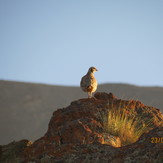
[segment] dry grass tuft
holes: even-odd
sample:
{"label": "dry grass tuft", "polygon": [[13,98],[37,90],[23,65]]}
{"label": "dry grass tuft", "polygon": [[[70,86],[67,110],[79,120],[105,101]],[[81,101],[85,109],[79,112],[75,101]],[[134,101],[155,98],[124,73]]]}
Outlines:
{"label": "dry grass tuft", "polygon": [[102,117],[103,121],[104,131],[114,136],[118,136],[121,139],[122,145],[123,146],[131,144],[137,141],[142,134],[148,132],[152,127],[152,119],[150,119],[148,120],[143,118],[143,116],[138,115],[134,113],[134,109],[132,109],[132,110],[126,107],[119,107],[118,109],[113,107],[108,111],[108,113],[107,114],[103,114]]}

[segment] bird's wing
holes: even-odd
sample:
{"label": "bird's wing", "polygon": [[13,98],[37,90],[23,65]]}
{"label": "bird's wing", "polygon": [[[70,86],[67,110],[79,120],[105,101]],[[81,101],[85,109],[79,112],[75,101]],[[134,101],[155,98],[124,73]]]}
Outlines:
{"label": "bird's wing", "polygon": [[97,88],[97,82],[95,78],[85,75],[81,80],[81,87],[85,89],[92,89]]}
{"label": "bird's wing", "polygon": [[90,87],[92,82],[90,77],[86,75],[83,77],[82,76],[81,83],[81,87],[83,87],[87,88],[89,85]]}

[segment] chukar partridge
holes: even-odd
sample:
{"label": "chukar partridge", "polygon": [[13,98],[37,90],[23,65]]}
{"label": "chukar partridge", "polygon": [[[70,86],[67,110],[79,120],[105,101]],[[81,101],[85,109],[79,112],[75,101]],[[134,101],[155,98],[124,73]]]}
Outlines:
{"label": "chukar partridge", "polygon": [[90,67],[86,75],[82,77],[80,84],[81,88],[84,92],[87,92],[88,96],[88,98],[91,98],[92,97],[92,93],[96,91],[97,87],[97,81],[94,76],[94,72],[99,71],[94,67]]}

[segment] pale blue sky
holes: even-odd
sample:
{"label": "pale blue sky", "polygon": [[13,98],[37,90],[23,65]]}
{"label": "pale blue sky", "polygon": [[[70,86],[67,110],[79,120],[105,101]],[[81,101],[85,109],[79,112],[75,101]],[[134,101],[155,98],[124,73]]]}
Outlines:
{"label": "pale blue sky", "polygon": [[66,85],[79,85],[80,79],[87,71],[90,66],[95,66],[99,70],[95,75],[99,83],[111,83],[115,82],[123,83],[127,83],[146,86],[163,86],[163,0],[0,0],[0,79],[32,82],[53,84]]}

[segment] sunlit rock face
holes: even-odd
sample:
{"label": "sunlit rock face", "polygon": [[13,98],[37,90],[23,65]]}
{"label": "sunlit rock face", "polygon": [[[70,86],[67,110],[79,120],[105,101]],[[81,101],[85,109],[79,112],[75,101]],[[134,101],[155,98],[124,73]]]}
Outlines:
{"label": "sunlit rock face", "polygon": [[[54,112],[49,123],[48,129],[44,136],[39,139],[32,144],[24,147],[19,153],[18,158],[21,156],[21,162],[26,163],[30,162],[41,163],[48,162],[46,163],[57,162],[96,162],[107,162],[111,161],[120,162],[128,162],[140,160],[145,161],[157,161],[161,159],[162,152],[162,148],[161,139],[160,142],[153,142],[153,137],[157,138],[161,138],[163,133],[162,123],[163,121],[163,116],[159,110],[153,107],[149,107],[145,105],[138,101],[131,100],[129,101],[118,99],[111,93],[109,94],[100,92],[95,94],[94,98],[88,99],[82,99],[72,102],[68,107],[60,109]],[[138,141],[130,145],[122,147],[121,139],[117,135],[112,135],[106,131],[105,126],[105,122],[107,122],[103,120],[104,115],[108,113],[108,110],[113,109],[117,109],[120,107],[128,109],[126,114],[130,114],[131,111],[136,116],[140,116],[144,119],[150,118],[152,125],[151,131],[141,136]],[[1,158],[4,157],[4,146],[1,146]],[[141,151],[144,151],[143,156]],[[2,160],[5,162],[5,159]]]}

